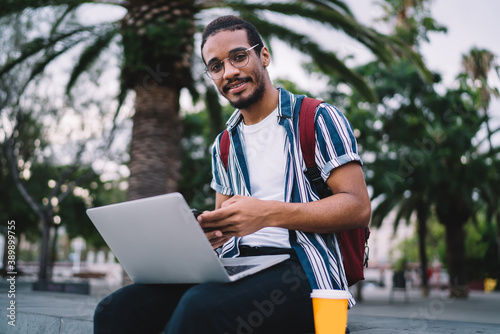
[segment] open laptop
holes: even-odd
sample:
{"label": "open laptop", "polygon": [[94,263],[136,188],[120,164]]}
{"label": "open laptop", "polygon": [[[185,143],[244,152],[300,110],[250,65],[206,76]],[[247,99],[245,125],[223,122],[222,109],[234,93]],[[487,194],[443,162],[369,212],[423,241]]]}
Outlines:
{"label": "open laptop", "polygon": [[87,214],[131,279],[136,283],[152,284],[175,283],[231,282],[252,274],[290,258],[288,254],[220,259],[213,249],[182,195],[178,193],[169,194],[88,209]]}

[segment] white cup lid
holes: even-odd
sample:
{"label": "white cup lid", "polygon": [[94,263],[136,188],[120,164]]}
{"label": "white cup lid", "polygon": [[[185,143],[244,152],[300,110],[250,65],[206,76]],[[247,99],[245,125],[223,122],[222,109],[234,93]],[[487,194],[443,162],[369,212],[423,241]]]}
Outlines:
{"label": "white cup lid", "polygon": [[348,291],[342,290],[322,289],[313,289],[311,294],[311,298],[315,298],[334,299],[347,299],[351,298],[351,295]]}

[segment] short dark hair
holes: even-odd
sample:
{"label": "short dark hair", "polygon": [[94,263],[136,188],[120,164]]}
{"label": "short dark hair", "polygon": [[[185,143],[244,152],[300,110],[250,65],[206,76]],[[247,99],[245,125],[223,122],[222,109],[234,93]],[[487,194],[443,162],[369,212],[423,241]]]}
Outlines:
{"label": "short dark hair", "polygon": [[[225,15],[227,16],[222,16],[214,20],[207,25],[203,31],[202,35],[201,52],[205,44],[209,37],[219,32],[224,31],[228,31],[245,30],[247,34],[247,38],[250,45],[251,46],[258,44],[260,44],[254,49],[256,53],[260,58],[260,52],[264,45],[261,37],[255,26],[241,18],[233,15]],[[203,59],[203,53],[202,56]]]}

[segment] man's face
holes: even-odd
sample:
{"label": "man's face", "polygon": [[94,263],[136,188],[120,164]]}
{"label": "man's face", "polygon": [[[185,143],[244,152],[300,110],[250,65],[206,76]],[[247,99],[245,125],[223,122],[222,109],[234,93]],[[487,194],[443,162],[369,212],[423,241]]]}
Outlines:
{"label": "man's face", "polygon": [[[262,58],[257,56],[254,50],[249,50],[249,61],[247,65],[241,68],[237,68],[232,65],[229,60],[224,60],[224,73],[222,77],[214,82],[221,95],[225,97],[234,108],[247,109],[262,98],[265,87],[265,70]],[[202,51],[203,57],[206,63],[209,64],[214,61],[219,61],[227,58],[230,52],[237,49],[246,49],[252,47],[248,41],[246,31],[242,30],[234,31],[221,31],[209,37],[206,42]],[[266,53],[263,57],[267,57]]]}

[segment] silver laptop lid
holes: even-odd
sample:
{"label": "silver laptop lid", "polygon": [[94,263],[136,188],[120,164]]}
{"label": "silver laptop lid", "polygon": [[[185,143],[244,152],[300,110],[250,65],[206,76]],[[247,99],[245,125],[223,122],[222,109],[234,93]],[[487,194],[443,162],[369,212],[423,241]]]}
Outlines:
{"label": "silver laptop lid", "polygon": [[133,281],[137,283],[198,283],[210,281],[217,281],[224,282],[230,280],[222,265],[182,195],[177,193],[163,195],[105,206],[86,210],[88,215],[120,263]]}

